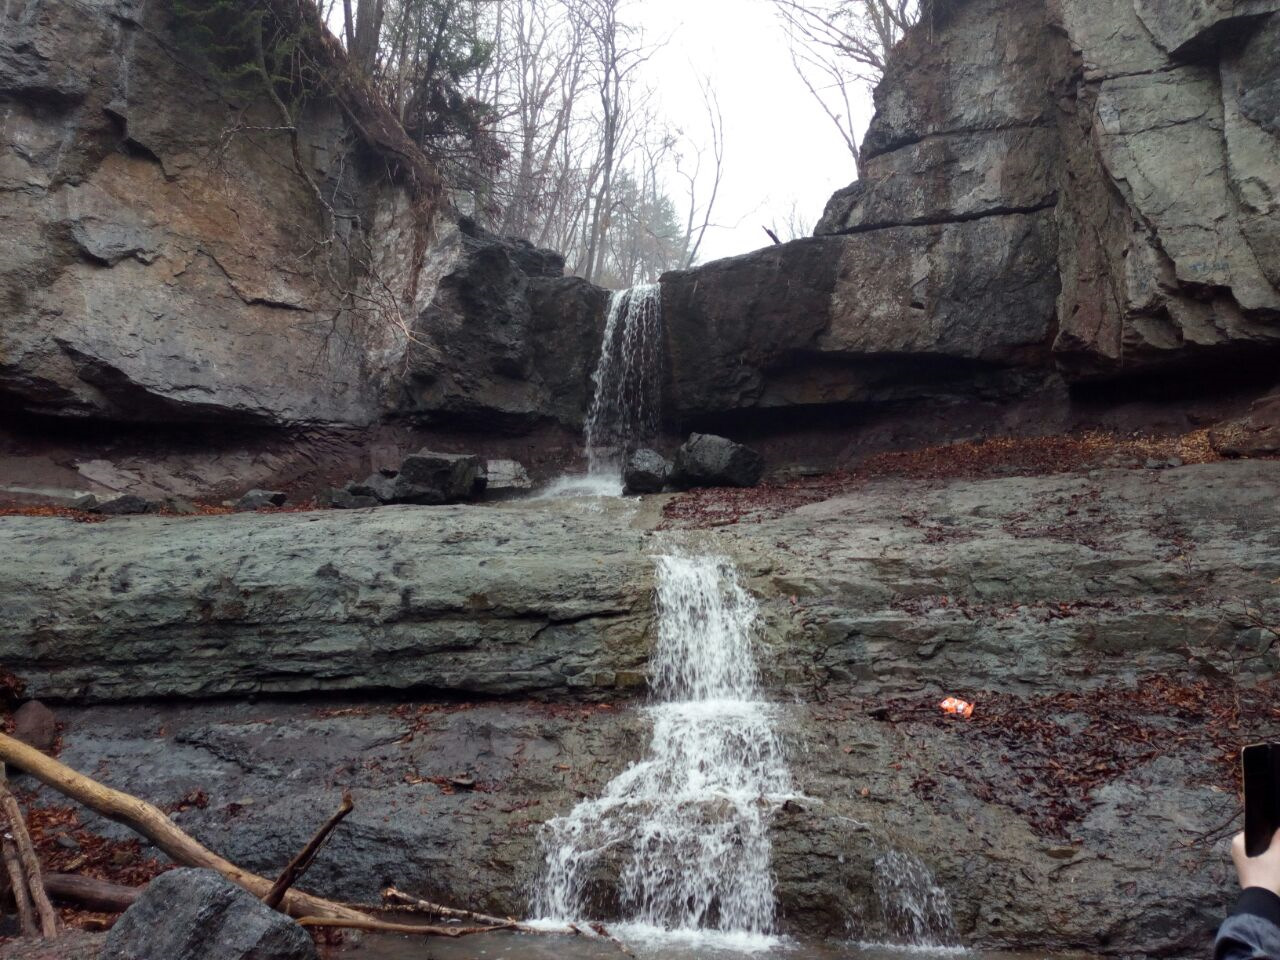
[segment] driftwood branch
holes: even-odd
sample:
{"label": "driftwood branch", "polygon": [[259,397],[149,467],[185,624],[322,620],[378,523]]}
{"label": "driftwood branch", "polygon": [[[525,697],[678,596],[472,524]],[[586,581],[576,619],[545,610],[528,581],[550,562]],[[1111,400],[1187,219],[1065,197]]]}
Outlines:
{"label": "driftwood branch", "polygon": [[311,865],[315,857],[338,825],[353,809],[354,804],[350,792],[344,792],[341,805],[337,812],[331,816],[302,849],[286,866],[264,899],[265,905],[273,909],[278,907],[286,892],[306,871]]}
{"label": "driftwood branch", "polygon": [[16,852],[20,880],[14,877],[6,856],[6,864],[14,890],[16,900],[21,903],[19,892],[20,888],[28,893],[39,920],[40,931],[45,938],[55,938],[58,933],[58,919],[43,885],[41,868],[19,804],[9,788],[3,763],[0,763],[0,820],[7,822],[7,832],[4,838],[6,846],[11,843]]}
{"label": "driftwood branch", "polygon": [[[472,911],[449,907],[406,894],[392,885],[382,891],[383,900],[394,905],[394,909],[405,910],[453,919],[471,920],[472,922],[489,925],[490,929],[508,929],[526,933],[570,935],[584,935],[584,931],[580,925],[569,922],[562,927],[535,926],[517,921],[513,918],[503,918]],[[592,922],[587,928],[595,935],[614,944],[625,955],[632,956],[631,951],[602,924]]]}

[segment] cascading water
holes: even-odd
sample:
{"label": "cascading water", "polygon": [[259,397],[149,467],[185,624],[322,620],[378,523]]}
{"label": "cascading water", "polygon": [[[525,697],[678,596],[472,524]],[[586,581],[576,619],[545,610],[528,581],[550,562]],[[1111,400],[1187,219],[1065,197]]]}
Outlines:
{"label": "cascading water", "polygon": [[918,857],[896,850],[889,850],[876,859],[873,874],[873,881],[887,928],[894,937],[906,945],[937,948],[954,944],[956,940],[955,928],[946,891],[936,881],[928,867]]}
{"label": "cascading water", "polygon": [[661,287],[651,283],[611,293],[599,358],[593,376],[594,392],[585,423],[584,437],[588,466],[587,475],[562,477],[545,492],[546,496],[620,495],[622,491],[622,462],[629,451],[651,439],[657,433],[661,382]]}
{"label": "cascading water", "polygon": [[727,558],[678,553],[657,557],[658,640],[651,663],[650,680],[656,703],[647,709],[654,725],[649,755],[611,781],[600,798],[585,801],[544,827],[545,868],[533,901],[536,914],[547,919],[579,920],[591,917],[601,874],[618,873],[617,899],[626,922],[637,935],[720,933],[742,947],[766,944],[773,925],[774,900],[767,818],[791,793],[791,780],[773,722],[773,708],[761,699],[752,647],[758,608]]}
{"label": "cascading water", "polygon": [[659,284],[647,284],[616,292],[611,295],[600,355],[593,377],[595,389],[585,424],[585,443],[590,475],[620,475],[622,458],[630,448],[652,437],[657,432],[660,379],[661,292]]}

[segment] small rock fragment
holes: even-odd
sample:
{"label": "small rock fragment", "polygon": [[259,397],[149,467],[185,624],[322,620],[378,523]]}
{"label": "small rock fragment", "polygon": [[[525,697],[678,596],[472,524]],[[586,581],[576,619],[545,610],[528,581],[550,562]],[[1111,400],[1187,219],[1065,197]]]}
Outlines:
{"label": "small rock fragment", "polygon": [[258,489],[254,489],[249,491],[236,501],[235,509],[241,512],[258,510],[270,507],[281,507],[287,500],[287,495],[280,491],[273,491]]}
{"label": "small rock fragment", "polygon": [[13,715],[15,738],[38,750],[47,752],[53,748],[57,739],[57,727],[55,713],[38,700],[31,700],[19,707]]}
{"label": "small rock fragment", "polygon": [[354,481],[346,486],[346,491],[356,497],[365,497],[374,499],[380,503],[388,503],[394,495],[395,484],[394,477],[399,471],[392,471],[390,476],[380,471],[372,474],[362,481]]}
{"label": "small rock fragment", "polygon": [[154,512],[156,504],[151,501],[139,496],[131,494],[127,494],[99,504],[89,510],[95,513],[112,516],[131,515],[138,515]]}
{"label": "small rock fragment", "polygon": [[331,488],[328,493],[326,499],[327,505],[335,509],[353,509],[377,507],[381,502],[376,497],[356,495],[347,489]]}

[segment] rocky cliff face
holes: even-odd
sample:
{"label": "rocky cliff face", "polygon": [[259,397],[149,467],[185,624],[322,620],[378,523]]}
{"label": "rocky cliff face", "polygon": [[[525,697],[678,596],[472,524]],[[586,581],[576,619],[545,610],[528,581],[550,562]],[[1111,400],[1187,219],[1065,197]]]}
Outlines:
{"label": "rocky cliff face", "polygon": [[[238,435],[206,438],[206,446],[231,445],[247,482],[280,472],[283,460],[359,459],[357,431],[395,422],[411,427],[400,446],[413,449],[415,427],[484,433],[579,428],[598,344],[604,293],[563,277],[563,260],[520,241],[500,240],[440,209],[429,229],[334,99],[314,96],[297,115],[299,155],[323,202],[295,167],[288,138],[266,100],[230,89],[198,52],[182,42],[168,4],[33,0],[10,6],[0,24],[0,112],[5,149],[0,152],[0,305],[0,404],[42,440],[70,423],[100,424],[94,436],[123,435],[121,424],[230,426]],[[40,472],[22,443],[0,438],[17,460],[11,483]],[[265,446],[245,431],[285,431],[272,453],[277,465],[245,449]],[[121,460],[86,445],[84,435],[67,440],[74,461]],[[153,441],[150,460],[176,454],[171,436]],[[187,473],[221,472],[187,458]],[[94,476],[82,473],[80,488],[99,486]],[[157,484],[173,487],[171,469]]]}
{"label": "rocky cliff face", "polygon": [[[1276,233],[1280,228],[1280,130],[1276,50],[1280,49],[1280,4],[1263,2],[1217,4],[1152,0],[1065,0],[1061,3],[966,0],[935,5],[894,54],[875,96],[877,112],[863,143],[860,180],[832,197],[812,239],[665,277],[672,414],[684,418],[776,407],[990,397],[994,389],[1009,401],[1058,384],[1128,377],[1165,369],[1168,382],[1229,363],[1236,373],[1273,365],[1280,339],[1280,288]],[[709,374],[703,361],[709,348],[718,361]]]}

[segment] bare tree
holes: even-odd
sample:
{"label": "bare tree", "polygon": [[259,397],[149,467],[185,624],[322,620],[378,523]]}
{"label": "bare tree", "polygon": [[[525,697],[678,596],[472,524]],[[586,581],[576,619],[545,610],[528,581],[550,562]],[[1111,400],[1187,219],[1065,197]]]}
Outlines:
{"label": "bare tree", "polygon": [[601,110],[601,160],[599,174],[586,223],[584,277],[591,281],[601,270],[604,254],[604,236],[608,229],[612,212],[614,180],[622,153],[620,147],[628,133],[633,105],[630,99],[632,75],[652,56],[654,49],[645,47],[639,31],[618,16],[624,0],[580,0],[577,12],[593,44],[596,86]]}
{"label": "bare tree", "polygon": [[883,75],[890,52],[919,17],[919,0],[771,0],[790,42],[793,66],[806,87],[838,130],[856,166],[858,161],[860,134],[853,115],[853,99],[859,89],[874,85]]}
{"label": "bare tree", "polygon": [[813,236],[813,224],[810,218],[800,211],[798,201],[793,198],[785,215],[780,219],[775,216],[769,225],[763,228],[776,244],[806,237]]}
{"label": "bare tree", "polygon": [[677,162],[677,172],[687,183],[688,205],[684,241],[685,254],[683,266],[686,270],[696,262],[705,235],[712,223],[712,217],[719,193],[724,171],[724,125],[719,100],[708,78],[703,77],[700,83],[708,124],[712,165],[709,195],[701,205],[698,199],[702,178],[705,149],[694,145],[692,169]]}

